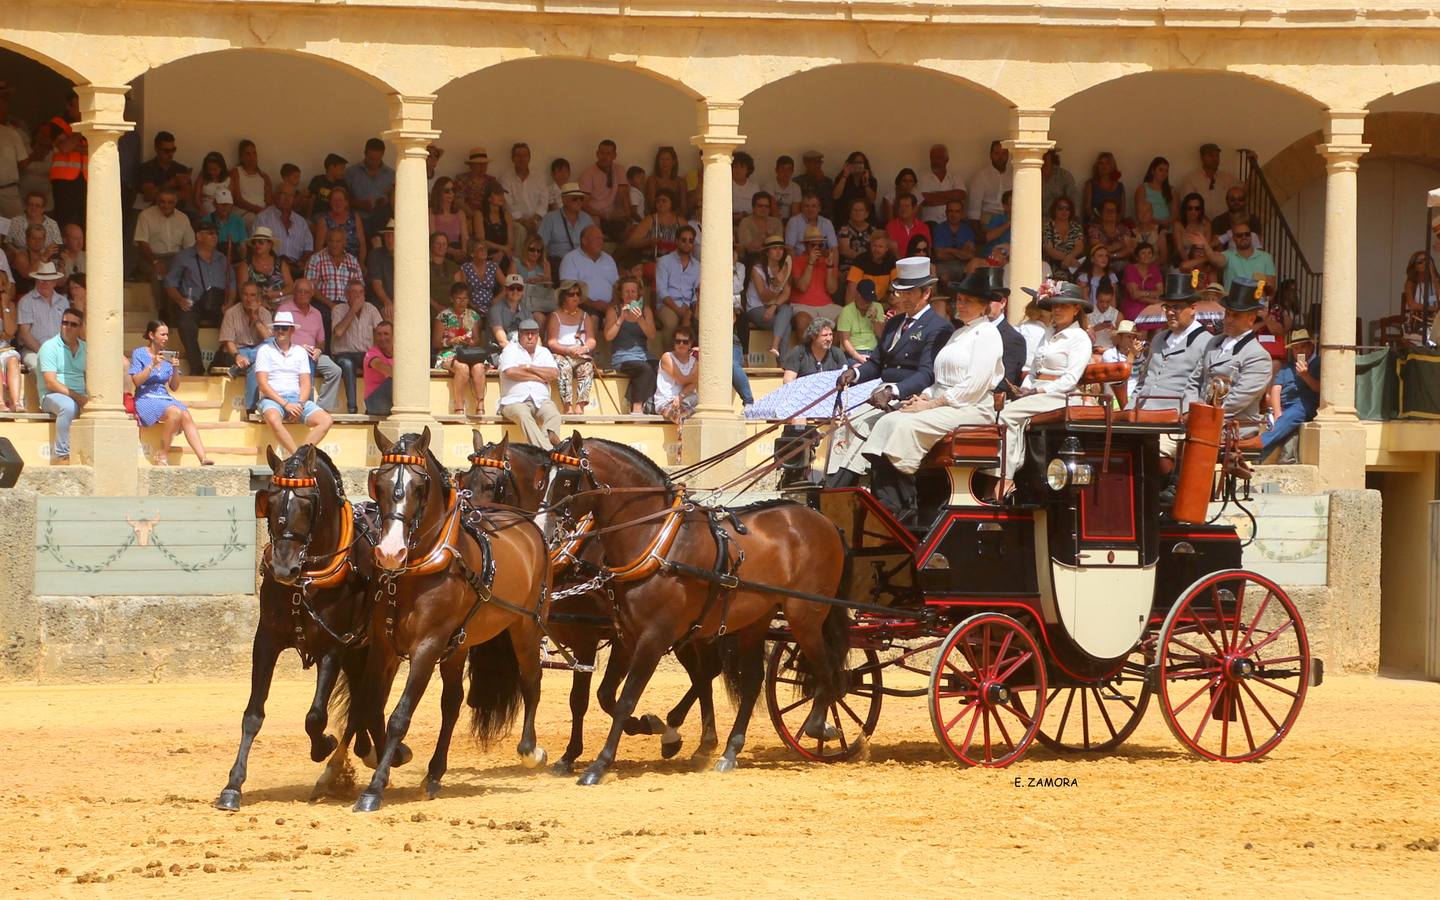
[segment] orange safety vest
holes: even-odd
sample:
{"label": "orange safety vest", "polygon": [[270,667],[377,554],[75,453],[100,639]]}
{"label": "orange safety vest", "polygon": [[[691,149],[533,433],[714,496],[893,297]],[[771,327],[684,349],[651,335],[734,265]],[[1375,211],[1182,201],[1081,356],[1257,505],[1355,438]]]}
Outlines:
{"label": "orange safety vest", "polygon": [[[80,144],[77,148],[67,153],[56,150],[53,155],[48,175],[50,181],[71,181],[79,179],[88,179],[88,150],[87,143],[82,136]],[[48,123],[55,126],[61,134],[69,135],[73,133],[73,127],[61,117],[57,116]]]}

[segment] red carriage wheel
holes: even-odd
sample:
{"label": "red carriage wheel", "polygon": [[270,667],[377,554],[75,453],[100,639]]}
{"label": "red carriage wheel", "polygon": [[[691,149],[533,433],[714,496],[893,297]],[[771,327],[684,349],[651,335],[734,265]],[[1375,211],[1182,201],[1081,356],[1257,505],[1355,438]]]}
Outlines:
{"label": "red carriage wheel", "polygon": [[776,641],[768,656],[766,674],[766,701],[770,717],[778,735],[786,746],[806,760],[820,762],[838,762],[855,757],[878,722],[882,698],[881,662],[875,651],[868,649],[851,649],[847,663],[849,672],[849,689],[845,697],[830,706],[826,720],[838,735],[833,739],[820,739],[803,736],[801,728],[812,707],[813,691],[802,684],[806,661],[794,642]]}
{"label": "red carriage wheel", "polygon": [[931,671],[929,695],[930,717],[939,742],[954,759],[967,766],[1004,767],[1022,756],[1036,736],[1045,707],[1046,689],[1045,665],[1034,637],[1017,620],[999,613],[985,613],[970,617],[955,627],[940,646]]}
{"label": "red carriage wheel", "polygon": [[1099,753],[1112,750],[1124,742],[1139,724],[1149,703],[1151,691],[1146,676],[1148,655],[1143,648],[1137,648],[1114,675],[1089,684],[1079,685],[1051,686],[1045,705],[1047,717],[1036,737],[1045,747],[1061,752]]}
{"label": "red carriage wheel", "polygon": [[1302,706],[1310,680],[1311,658],[1303,624],[1294,604],[1281,588],[1268,579],[1246,570],[1225,570],[1202,577],[1185,591],[1166,617],[1157,646],[1156,670],[1160,708],[1174,736],[1196,754],[1212,760],[1242,762],[1257,759],[1272,750],[1290,731]]}

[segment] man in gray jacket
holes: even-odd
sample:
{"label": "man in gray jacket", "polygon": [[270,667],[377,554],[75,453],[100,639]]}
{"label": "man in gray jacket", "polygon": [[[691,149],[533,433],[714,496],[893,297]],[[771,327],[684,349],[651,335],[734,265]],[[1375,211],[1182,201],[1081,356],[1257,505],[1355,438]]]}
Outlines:
{"label": "man in gray jacket", "polygon": [[1146,409],[1181,409],[1184,395],[1192,377],[1198,368],[1211,336],[1196,319],[1195,302],[1197,298],[1189,273],[1166,274],[1165,292],[1159,298],[1166,316],[1167,328],[1156,333],[1150,342],[1147,358],[1139,377],[1134,395],[1130,402],[1131,407]]}
{"label": "man in gray jacket", "polygon": [[1263,428],[1261,404],[1272,378],[1271,356],[1255,339],[1255,326],[1262,307],[1263,283],[1237,278],[1232,281],[1230,293],[1224,301],[1225,311],[1223,330],[1207,342],[1200,364],[1192,376],[1185,392],[1185,405],[1196,402],[1207,402],[1212,380],[1223,378],[1229,388],[1221,403],[1227,421],[1239,420],[1241,438],[1258,435]]}

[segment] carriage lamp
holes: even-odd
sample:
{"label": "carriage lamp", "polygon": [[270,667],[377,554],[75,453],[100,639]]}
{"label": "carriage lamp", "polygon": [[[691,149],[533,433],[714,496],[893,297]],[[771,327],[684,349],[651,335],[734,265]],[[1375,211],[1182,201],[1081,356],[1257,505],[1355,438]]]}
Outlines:
{"label": "carriage lamp", "polygon": [[1058,492],[1068,486],[1083,487],[1091,483],[1093,474],[1092,467],[1087,463],[1083,462],[1084,454],[1079,441],[1074,437],[1068,437],[1064,442],[1057,458],[1050,461],[1046,469],[1046,480],[1051,489]]}

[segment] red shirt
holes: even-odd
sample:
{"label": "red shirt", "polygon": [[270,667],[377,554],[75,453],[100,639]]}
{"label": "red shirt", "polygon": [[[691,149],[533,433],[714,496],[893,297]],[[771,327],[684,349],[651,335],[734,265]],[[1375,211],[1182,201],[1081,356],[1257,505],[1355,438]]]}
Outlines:
{"label": "red shirt", "polygon": [[[819,307],[831,305],[834,301],[826,287],[827,274],[829,263],[828,256],[822,253],[817,260],[814,273],[806,290],[801,292],[797,286],[792,287],[791,304]],[[798,255],[793,258],[793,268],[792,285],[797,285],[799,276],[805,272],[809,264],[807,255]]]}
{"label": "red shirt", "polygon": [[911,240],[917,235],[923,235],[927,241],[933,243],[932,237],[929,225],[917,217],[908,229],[898,218],[892,218],[886,225],[887,233],[896,246],[896,256],[902,258],[908,255],[908,247]]}

